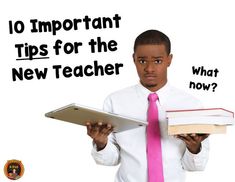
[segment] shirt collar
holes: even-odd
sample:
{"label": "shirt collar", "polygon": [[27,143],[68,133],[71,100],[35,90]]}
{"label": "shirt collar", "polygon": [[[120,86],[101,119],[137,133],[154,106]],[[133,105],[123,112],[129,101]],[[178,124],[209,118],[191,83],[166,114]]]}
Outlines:
{"label": "shirt collar", "polygon": [[[167,82],[164,86],[157,91],[155,92],[158,96],[159,98],[159,103],[161,104],[165,103],[167,99],[167,95],[169,94],[170,88],[170,84]],[[140,91],[141,97],[142,98],[146,101],[148,99],[145,99],[149,97],[147,96],[151,93],[154,93],[152,92],[146,88],[140,83],[137,86],[138,90]]]}

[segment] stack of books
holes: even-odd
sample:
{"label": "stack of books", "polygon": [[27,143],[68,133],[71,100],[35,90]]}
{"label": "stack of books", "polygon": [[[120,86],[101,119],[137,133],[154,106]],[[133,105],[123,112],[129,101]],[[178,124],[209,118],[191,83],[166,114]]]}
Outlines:
{"label": "stack of books", "polygon": [[234,123],[234,113],[225,109],[221,108],[207,108],[209,109],[205,109],[183,110],[170,110],[166,112],[166,115],[168,119],[168,135],[187,134],[192,133],[205,134],[209,134],[226,133],[226,126],[235,124]]}

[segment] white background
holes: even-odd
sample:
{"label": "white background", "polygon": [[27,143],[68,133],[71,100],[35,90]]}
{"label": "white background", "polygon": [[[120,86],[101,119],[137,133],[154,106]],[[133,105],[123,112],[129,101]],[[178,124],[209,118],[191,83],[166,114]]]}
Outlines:
{"label": "white background", "polygon": [[[91,140],[86,134],[86,129],[80,126],[57,121],[45,118],[44,113],[64,105],[74,102],[101,109],[103,101],[108,94],[114,91],[139,82],[132,60],[133,43],[136,36],[147,29],[157,29],[162,31],[170,37],[172,44],[173,62],[169,70],[169,80],[173,85],[194,95],[202,101],[205,107],[223,107],[230,110],[235,111],[234,82],[234,45],[235,39],[234,34],[235,30],[234,21],[235,14],[233,1],[224,0],[216,1],[157,0],[153,1],[93,1],[89,0],[83,1],[48,1],[44,0],[38,1],[14,1],[1,1],[0,5],[1,19],[0,37],[1,42],[0,47],[1,60],[0,73],[0,102],[1,115],[0,126],[0,181],[10,181],[4,176],[3,167],[7,160],[14,159],[21,160],[25,167],[25,175],[18,181],[56,181],[60,182],[69,181],[83,181],[88,182],[99,181],[108,182],[113,181],[117,167],[107,167],[96,165],[91,156]],[[211,146],[210,158],[206,170],[202,172],[187,173],[187,182],[208,181],[218,182],[222,181],[233,182],[235,177],[234,171],[235,153],[234,139],[235,135],[234,127],[229,127],[226,135],[216,135],[210,136]],[[37,19],[43,21],[59,20],[81,18],[88,14],[91,18],[102,17],[112,17],[118,13],[122,18],[120,22],[120,29],[114,29],[65,31],[61,30],[55,37],[50,33],[30,33],[30,19]],[[51,66],[57,64],[65,66],[71,66],[92,64],[94,60],[98,60],[99,64],[116,63],[123,63],[125,68],[121,68],[120,75],[76,78],[77,77],[55,79]],[[35,45],[48,44],[50,60],[16,61],[17,53],[14,44],[26,43]],[[43,80],[36,79],[12,82],[11,71],[14,67],[32,68],[31,69],[48,67],[47,79]],[[86,44],[90,39],[101,36],[103,40],[115,39],[118,43],[118,51],[112,52],[91,54]],[[52,47],[56,39],[60,39],[64,42],[82,41],[84,45],[79,54],[61,55],[55,56]],[[192,75],[192,66],[203,66],[207,69],[213,69],[217,68],[219,72],[217,77],[204,77]],[[209,83],[218,83],[215,92],[189,89],[189,81]],[[21,20],[25,25],[25,31],[21,34],[9,34],[8,20],[16,21]]]}

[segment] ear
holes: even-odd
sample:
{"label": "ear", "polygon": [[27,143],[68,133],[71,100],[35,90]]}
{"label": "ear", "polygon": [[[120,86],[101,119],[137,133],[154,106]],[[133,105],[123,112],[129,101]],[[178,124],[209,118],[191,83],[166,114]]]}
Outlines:
{"label": "ear", "polygon": [[173,54],[169,54],[167,60],[168,58],[167,63],[168,68],[171,64],[173,58]]}
{"label": "ear", "polygon": [[135,53],[132,54],[133,61],[135,64]]}

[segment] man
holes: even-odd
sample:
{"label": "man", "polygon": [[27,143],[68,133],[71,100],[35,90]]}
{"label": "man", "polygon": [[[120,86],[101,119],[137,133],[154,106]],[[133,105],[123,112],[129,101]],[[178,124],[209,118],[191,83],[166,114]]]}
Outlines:
{"label": "man", "polygon": [[[155,150],[160,150],[162,167],[156,167],[154,174],[161,173],[160,169],[162,168],[162,179],[158,181],[171,182],[181,182],[185,181],[185,170],[192,171],[203,170],[208,160],[208,135],[191,134],[189,135],[168,136],[167,131],[167,122],[165,112],[166,110],[185,109],[196,109],[202,107],[199,101],[190,95],[183,92],[171,86],[167,80],[167,70],[172,61],[171,46],[169,38],[162,32],[155,30],[149,30],[139,35],[135,40],[133,57],[140,81],[140,83],[136,85],[111,94],[104,102],[104,110],[110,112],[146,121],[148,120],[148,110],[149,104],[148,97],[150,93],[154,93],[158,98],[154,105],[158,110],[156,115],[158,115],[157,121],[159,126],[160,146]],[[150,181],[149,165],[151,162],[148,157],[150,149],[147,149],[148,140],[148,127],[150,127],[150,121],[147,127],[142,127],[118,133],[112,133],[112,126],[103,124],[101,122],[91,125],[88,121],[87,126],[88,135],[93,138],[94,146],[92,153],[93,157],[98,164],[109,165],[116,165],[121,164],[114,180],[117,182],[145,182]],[[156,180],[151,180],[156,182],[161,177],[157,177]]]}

